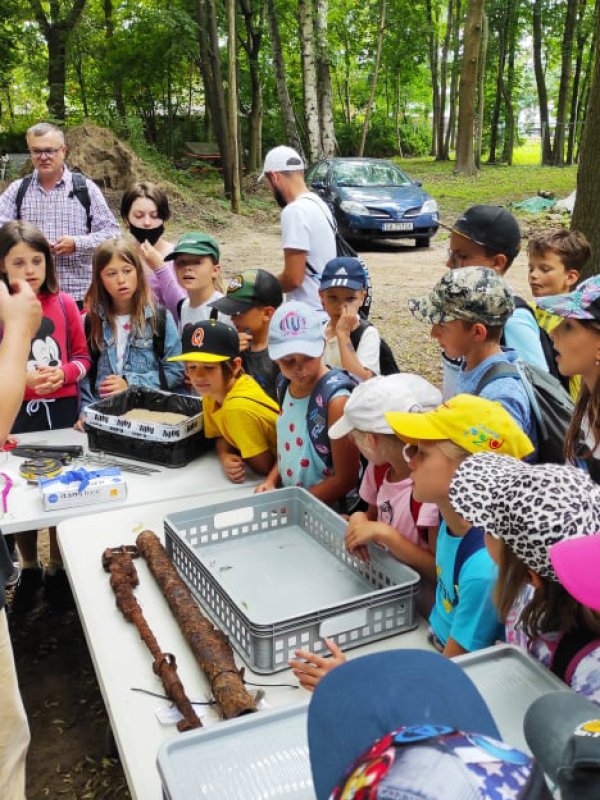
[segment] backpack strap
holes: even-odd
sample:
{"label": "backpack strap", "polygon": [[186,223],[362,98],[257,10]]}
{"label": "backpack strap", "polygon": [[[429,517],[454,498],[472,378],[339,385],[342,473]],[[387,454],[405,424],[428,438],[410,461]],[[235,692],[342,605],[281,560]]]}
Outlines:
{"label": "backpack strap", "polygon": [[361,340],[366,328],[371,326],[371,323],[361,318],[359,319],[359,323],[358,327],[354,330],[350,332],[350,340],[355,351],[357,351]]}
{"label": "backpack strap", "polygon": [[91,204],[91,200],[86,178],[81,172],[75,171],[71,173],[73,189],[73,195],[80,203],[83,207],[86,213],[86,220],[88,233],[91,232],[92,227]]}
{"label": "backpack strap", "polygon": [[422,502],[416,500],[414,497],[413,491],[411,491],[410,498],[410,510],[412,518],[421,540],[428,543],[428,531],[427,527],[418,525],[418,518],[422,506]]}
{"label": "backpack strap", "polygon": [[31,174],[24,177],[21,181],[16,194],[15,201],[16,211],[15,218],[17,221],[21,220],[21,210],[24,198],[25,195],[32,181],[33,175]]}
{"label": "backpack strap", "polygon": [[290,381],[280,372],[276,379],[276,385],[275,387],[276,391],[277,401],[281,409],[283,408],[283,404],[284,400]]}
{"label": "backpack strap", "polygon": [[566,683],[570,681],[577,666],[589,651],[589,645],[593,642],[598,641],[600,638],[597,632],[593,632],[585,627],[579,627],[562,635],[554,652],[550,668],[554,674]]}
{"label": "backpack strap", "polygon": [[522,376],[517,366],[504,362],[497,362],[490,366],[488,370],[482,376],[473,393],[474,395],[479,396],[482,390],[491,383],[502,378],[511,377],[522,381]]}
{"label": "backpack strap", "polygon": [[473,527],[462,538],[458,547],[454,564],[453,577],[453,582],[454,598],[452,602],[453,609],[458,605],[459,599],[459,581],[462,568],[468,559],[474,554],[485,547],[483,528]]}
{"label": "backpack strap", "polygon": [[91,361],[90,367],[87,374],[89,380],[91,393],[95,394],[95,390],[97,377],[98,361],[100,355],[100,351],[97,347],[91,336],[91,320],[88,312],[84,317],[84,328],[86,341]]}
{"label": "backpack strap", "polygon": [[312,392],[309,399],[307,413],[307,422],[310,439],[315,449],[327,468],[331,469],[333,465],[330,440],[328,434],[328,406],[331,399],[338,391],[347,389],[351,392],[357,385],[357,380],[344,370],[336,369],[330,369],[317,383]]}
{"label": "backpack strap", "polygon": [[178,321],[181,322],[181,312],[183,305],[184,301],[187,299],[187,295],[186,297],[183,297],[177,302],[176,309]]}
{"label": "backpack strap", "polygon": [[157,306],[155,313],[155,324],[153,336],[153,349],[158,361],[159,382],[161,389],[168,391],[169,387],[164,368],[163,360],[165,353],[166,314],[166,309],[162,306]]}

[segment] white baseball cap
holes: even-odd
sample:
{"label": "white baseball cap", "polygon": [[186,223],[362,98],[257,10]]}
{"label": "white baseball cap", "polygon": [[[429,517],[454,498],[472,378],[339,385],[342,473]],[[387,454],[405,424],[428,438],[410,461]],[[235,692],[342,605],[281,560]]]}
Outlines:
{"label": "white baseball cap", "polygon": [[371,433],[390,434],[395,433],[385,418],[385,413],[393,411],[403,413],[430,411],[438,407],[443,401],[441,392],[421,376],[409,372],[383,376],[377,376],[365,381],[355,388],[345,406],[342,417],[330,428],[328,434],[330,439],[339,439],[355,430]]}
{"label": "white baseball cap", "polygon": [[313,308],[304,303],[296,301],[290,301],[279,307],[274,314],[269,324],[268,339],[268,354],[272,361],[294,354],[300,354],[310,357],[318,357],[322,355],[325,347],[325,337],[324,326],[320,314]]}
{"label": "white baseball cap", "polygon": [[266,173],[275,172],[300,171],[305,169],[305,165],[302,158],[296,150],[288,146],[280,145],[270,150],[266,155],[262,172],[258,179],[260,181],[264,178]]}

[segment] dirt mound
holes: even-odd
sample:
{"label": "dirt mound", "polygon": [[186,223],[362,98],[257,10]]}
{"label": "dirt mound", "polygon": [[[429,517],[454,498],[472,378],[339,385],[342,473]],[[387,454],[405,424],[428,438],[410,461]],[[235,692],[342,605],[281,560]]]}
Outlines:
{"label": "dirt mound", "polygon": [[70,168],[83,172],[104,189],[122,190],[132,183],[141,180],[151,180],[153,176],[148,174],[148,169],[130,147],[114,135],[110,130],[89,124],[67,129],[65,136],[68,147],[68,163]]}

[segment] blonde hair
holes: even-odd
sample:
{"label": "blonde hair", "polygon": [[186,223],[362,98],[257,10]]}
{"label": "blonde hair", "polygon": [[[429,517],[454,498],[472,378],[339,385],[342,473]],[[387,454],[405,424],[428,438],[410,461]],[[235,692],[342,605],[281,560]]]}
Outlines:
{"label": "blonde hair", "polygon": [[460,463],[472,454],[471,452],[456,444],[450,440],[441,440],[435,442],[446,457],[453,461]]}

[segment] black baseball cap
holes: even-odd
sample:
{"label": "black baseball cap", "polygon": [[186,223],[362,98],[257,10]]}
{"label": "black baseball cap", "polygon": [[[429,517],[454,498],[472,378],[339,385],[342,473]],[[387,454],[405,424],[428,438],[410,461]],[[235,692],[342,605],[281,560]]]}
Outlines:
{"label": "black baseball cap", "polygon": [[181,355],[170,357],[167,361],[215,363],[224,361],[240,356],[239,338],[236,330],[231,326],[216,320],[207,320],[199,323],[185,325],[182,334],[182,350]]}
{"label": "black baseball cap", "polygon": [[521,235],[517,221],[514,215],[501,206],[487,205],[475,205],[466,210],[456,221],[453,226],[442,225],[447,229],[467,238],[479,245],[512,258],[516,257],[520,249]]}
{"label": "black baseball cap", "polygon": [[243,313],[253,307],[266,306],[277,308],[283,303],[283,297],[281,287],[277,278],[266,270],[258,268],[246,270],[232,278],[227,286],[226,295],[211,302],[209,306],[215,308],[222,313],[232,316]]}

